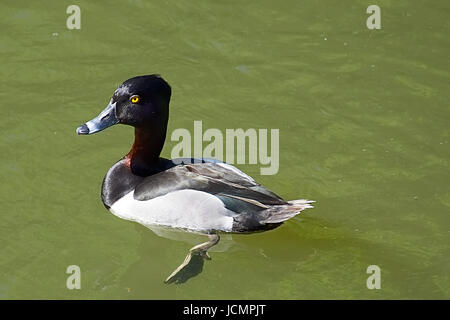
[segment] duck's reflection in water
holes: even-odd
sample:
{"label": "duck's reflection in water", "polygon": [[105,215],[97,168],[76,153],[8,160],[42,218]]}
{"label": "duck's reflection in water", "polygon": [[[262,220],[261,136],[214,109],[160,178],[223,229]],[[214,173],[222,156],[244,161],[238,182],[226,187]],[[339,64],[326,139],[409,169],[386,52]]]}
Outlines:
{"label": "duck's reflection in water", "polygon": [[210,234],[196,232],[192,232],[184,230],[152,225],[146,225],[146,227],[153,231],[156,235],[167,239],[184,242],[191,244],[196,244],[189,250],[185,259],[169,276],[165,281],[165,283],[174,283],[179,284],[184,283],[191,278],[201,273],[203,269],[204,261],[207,260],[211,260],[211,258],[207,251],[216,252],[222,252],[226,251],[233,246],[232,234],[227,234],[209,233]]}

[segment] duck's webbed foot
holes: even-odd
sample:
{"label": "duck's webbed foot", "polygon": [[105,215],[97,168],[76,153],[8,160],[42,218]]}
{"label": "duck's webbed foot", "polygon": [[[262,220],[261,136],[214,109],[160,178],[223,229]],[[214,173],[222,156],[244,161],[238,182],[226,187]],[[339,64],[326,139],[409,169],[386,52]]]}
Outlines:
{"label": "duck's webbed foot", "polygon": [[208,241],[195,246],[190,249],[183,263],[175,270],[172,273],[165,281],[165,283],[183,283],[192,277],[197,275],[201,272],[203,268],[203,264],[205,259],[212,260],[207,251],[212,247],[218,243],[220,239],[219,235],[214,233],[215,234],[208,234],[209,239]]}

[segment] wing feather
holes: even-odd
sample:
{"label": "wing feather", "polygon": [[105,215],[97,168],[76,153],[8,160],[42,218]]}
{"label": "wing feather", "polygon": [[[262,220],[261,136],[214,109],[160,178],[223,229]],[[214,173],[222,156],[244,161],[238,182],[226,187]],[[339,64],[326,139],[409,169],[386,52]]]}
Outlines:
{"label": "wing feather", "polygon": [[145,178],[136,188],[134,194],[135,199],[143,201],[155,198],[177,190],[189,189],[207,192],[215,195],[228,196],[228,204],[233,198],[238,202],[243,201],[257,207],[268,205],[277,205],[286,204],[288,203],[275,194],[260,185],[254,180],[237,169],[229,165],[225,165],[221,163],[198,163],[194,164],[178,165],[166,170]]}

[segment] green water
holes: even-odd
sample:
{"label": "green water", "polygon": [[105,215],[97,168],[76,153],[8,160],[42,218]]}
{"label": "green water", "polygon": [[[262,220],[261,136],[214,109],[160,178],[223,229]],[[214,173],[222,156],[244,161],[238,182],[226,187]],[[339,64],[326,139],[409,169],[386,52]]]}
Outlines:
{"label": "green water", "polygon": [[[0,183],[0,298],[125,299],[228,299],[232,298],[279,299],[373,299],[450,298],[449,260],[450,228],[449,220],[450,198],[449,21],[450,5],[448,1],[312,1],[114,1],[47,1],[1,0],[0,76]],[[309,198],[317,201],[316,206],[275,230],[259,234],[224,236],[200,275],[181,285],[164,285],[163,280],[182,262],[188,249],[203,238],[173,231],[163,237],[140,225],[117,218],[104,209],[100,199],[101,182],[108,168],[129,150],[134,130],[120,125],[93,136],[76,136],[75,127],[97,115],[106,105],[118,84],[131,76],[159,72],[173,87],[169,133],[178,128],[192,129],[194,120],[203,120],[203,128],[280,128],[280,171],[274,176],[261,176],[258,164],[237,166],[286,199]],[[366,7],[372,3],[381,6],[382,30],[366,29]],[[81,30],[66,29],[66,6],[76,3],[81,7]],[[75,264],[81,267],[81,290],[66,289],[66,267]],[[381,267],[381,290],[369,290],[366,286],[368,265]],[[162,156],[169,157],[175,142],[167,141]]]}

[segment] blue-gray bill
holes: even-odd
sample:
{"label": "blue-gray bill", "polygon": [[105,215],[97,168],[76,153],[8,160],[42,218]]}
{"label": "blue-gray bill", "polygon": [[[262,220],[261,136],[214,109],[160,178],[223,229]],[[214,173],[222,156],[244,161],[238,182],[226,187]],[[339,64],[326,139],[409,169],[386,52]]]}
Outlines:
{"label": "blue-gray bill", "polygon": [[76,133],[80,135],[94,134],[95,133],[103,130],[109,127],[118,123],[119,121],[116,115],[116,103],[112,103],[110,102],[106,108],[95,118],[91,120],[80,126],[76,129]]}

